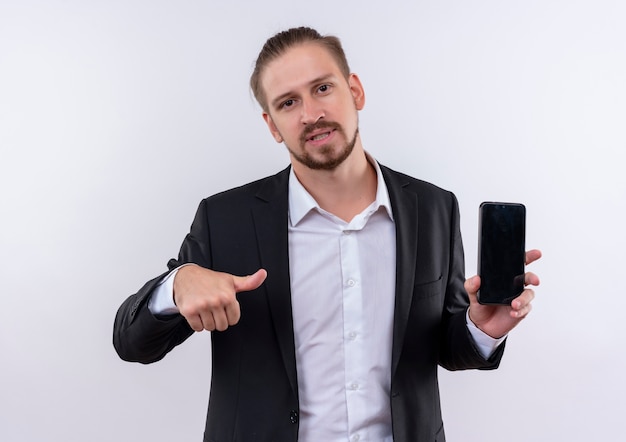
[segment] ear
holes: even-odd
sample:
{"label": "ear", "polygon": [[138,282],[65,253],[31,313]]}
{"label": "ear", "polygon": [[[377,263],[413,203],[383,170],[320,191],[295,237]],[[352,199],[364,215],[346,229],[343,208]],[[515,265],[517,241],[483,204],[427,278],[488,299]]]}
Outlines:
{"label": "ear", "polygon": [[356,74],[352,73],[348,78],[348,82],[355,104],[357,110],[362,110],[365,104],[365,95],[363,87],[361,82],[359,78]]}
{"label": "ear", "polygon": [[268,112],[263,112],[262,116],[268,127],[272,135],[276,141],[278,143],[282,143],[283,139],[278,130],[271,117]]}

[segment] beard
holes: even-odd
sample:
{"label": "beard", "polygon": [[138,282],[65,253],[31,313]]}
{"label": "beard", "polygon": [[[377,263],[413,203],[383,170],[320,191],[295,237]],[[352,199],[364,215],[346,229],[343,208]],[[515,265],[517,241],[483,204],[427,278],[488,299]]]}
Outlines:
{"label": "beard", "polygon": [[[332,122],[319,121],[306,127],[300,137],[300,150],[296,151],[285,144],[290,153],[296,161],[313,170],[334,170],[347,159],[352,152],[356,143],[358,132],[358,126],[352,138],[348,139],[344,130],[338,123]],[[345,140],[345,144],[335,153],[335,146],[329,144],[316,149],[317,158],[305,149],[306,142],[310,134],[314,131],[320,129],[330,129],[335,131]]]}

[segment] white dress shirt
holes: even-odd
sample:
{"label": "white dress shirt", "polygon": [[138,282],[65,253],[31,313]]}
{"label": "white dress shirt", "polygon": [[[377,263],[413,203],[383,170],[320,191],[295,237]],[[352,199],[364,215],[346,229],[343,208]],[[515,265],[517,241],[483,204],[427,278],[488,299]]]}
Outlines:
{"label": "white dress shirt", "polygon": [[348,223],[323,210],[299,182],[292,171],[289,184],[289,255],[300,412],[299,440],[306,442],[392,441],[391,416],[389,399],[390,387],[392,332],[395,298],[395,227],[386,186],[376,164],[378,179],[377,199]]}

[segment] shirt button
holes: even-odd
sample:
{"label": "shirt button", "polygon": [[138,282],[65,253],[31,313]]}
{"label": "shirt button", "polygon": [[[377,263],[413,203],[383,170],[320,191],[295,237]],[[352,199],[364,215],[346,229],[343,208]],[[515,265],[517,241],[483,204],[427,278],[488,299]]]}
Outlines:
{"label": "shirt button", "polygon": [[356,332],[350,332],[348,336],[350,341],[355,339],[357,335]]}
{"label": "shirt button", "polygon": [[356,442],[360,439],[360,435],[358,434],[356,434],[352,436],[351,439],[352,442]]}
{"label": "shirt button", "polygon": [[355,285],[355,281],[352,279],[351,279],[347,281],[348,286],[353,287]]}
{"label": "shirt button", "polygon": [[356,383],[352,383],[354,384],[351,384],[349,388],[351,389],[349,390],[353,390],[353,391],[358,389],[359,385]]}
{"label": "shirt button", "polygon": [[351,233],[351,231],[347,230],[343,230],[343,234],[346,235],[350,235]]}

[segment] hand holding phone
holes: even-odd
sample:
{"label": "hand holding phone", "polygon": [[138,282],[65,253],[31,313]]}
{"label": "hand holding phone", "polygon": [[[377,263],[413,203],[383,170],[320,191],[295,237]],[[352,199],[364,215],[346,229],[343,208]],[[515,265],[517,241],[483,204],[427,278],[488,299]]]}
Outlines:
{"label": "hand holding phone", "polygon": [[518,203],[484,202],[479,207],[479,241],[478,274],[482,280],[478,294],[478,302],[483,304],[510,305],[512,300],[521,294],[524,289],[525,257],[525,226],[526,210],[524,205]]}

